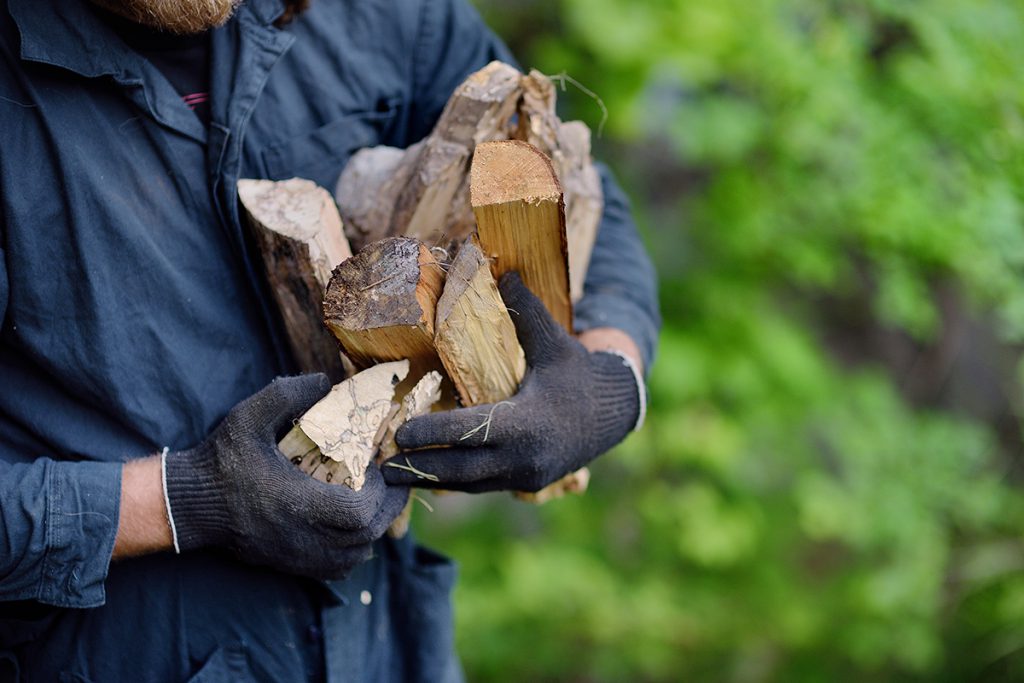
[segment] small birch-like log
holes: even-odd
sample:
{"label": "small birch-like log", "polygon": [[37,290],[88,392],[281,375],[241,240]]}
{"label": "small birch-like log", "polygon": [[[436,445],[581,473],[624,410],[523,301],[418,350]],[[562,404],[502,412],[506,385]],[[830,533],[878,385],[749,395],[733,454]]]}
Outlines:
{"label": "small birch-like log", "polygon": [[357,367],[367,367],[377,362],[406,359],[411,362],[411,375],[418,378],[429,371],[442,368],[433,344],[436,303],[443,287],[444,271],[427,247],[416,240],[407,238],[389,238],[371,244],[336,268],[331,278],[324,300],[323,320]]}
{"label": "small birch-like log", "polygon": [[400,426],[412,418],[428,413],[441,399],[442,375],[435,371],[431,371],[424,375],[402,399],[399,408],[388,422],[385,432],[381,441],[376,462],[381,463],[395,456],[400,450],[394,439],[395,434]]}
{"label": "small birch-like log", "polygon": [[238,181],[238,196],[261,253],[267,280],[283,320],[291,351],[300,369],[305,372],[324,371],[335,382],[346,376],[337,343],[322,324],[321,315],[323,296],[333,268],[351,255],[336,206],[328,193],[311,181],[294,178],[286,181],[254,180],[244,179]]}
{"label": "small birch-like log", "polygon": [[461,248],[449,268],[444,290],[437,306],[435,345],[441,360],[453,382],[464,406],[470,406],[501,401],[516,393],[525,372],[525,358],[507,309],[502,301],[488,262],[474,239],[469,239]]}
{"label": "small birch-like log", "polygon": [[571,297],[574,303],[582,297],[584,282],[603,212],[603,194],[600,177],[591,157],[591,140],[589,128],[580,121],[561,122],[556,114],[556,90],[551,80],[537,70],[533,70],[522,78],[523,96],[519,108],[517,139],[531,143],[550,158],[564,194]]}
{"label": "small birch-like log", "polygon": [[477,222],[480,245],[485,256],[491,260],[491,271],[497,281],[503,273],[518,271],[527,287],[541,299],[555,320],[572,333],[572,307],[570,299],[564,206],[561,187],[550,162],[536,147],[521,141],[501,141],[481,144],[477,147],[471,170],[471,202]]}
{"label": "small birch-like log", "polygon": [[377,451],[378,437],[386,420],[392,415],[392,400],[398,385],[409,373],[409,364],[406,360],[377,365],[361,372],[333,387],[329,394],[298,419],[297,423],[278,445],[279,450],[302,470],[321,481],[344,484],[357,491],[364,485],[366,469]]}

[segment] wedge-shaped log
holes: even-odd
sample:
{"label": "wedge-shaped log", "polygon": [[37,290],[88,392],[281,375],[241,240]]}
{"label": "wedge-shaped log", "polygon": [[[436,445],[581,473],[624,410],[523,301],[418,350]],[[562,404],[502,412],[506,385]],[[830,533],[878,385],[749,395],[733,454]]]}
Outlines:
{"label": "wedge-shaped log", "polygon": [[525,358],[507,309],[502,301],[487,260],[483,255],[475,239],[470,239],[461,248],[449,268],[444,290],[437,306],[435,344],[440,358],[453,382],[464,405],[469,406],[504,400],[516,392],[525,372]]}
{"label": "wedge-shaped log", "polygon": [[441,368],[433,343],[436,304],[443,288],[444,271],[428,248],[417,240],[406,238],[389,238],[369,245],[356,255],[342,263],[334,270],[324,299],[323,320],[357,367],[367,367],[377,362],[407,359],[411,362],[411,376],[417,378],[429,371]]}
{"label": "wedge-shaped log", "polygon": [[568,331],[572,331],[572,308],[570,297],[564,205],[561,188],[550,161],[536,147],[521,141],[501,141],[480,144],[476,149],[471,170],[471,201],[477,224],[481,249],[490,262],[495,280],[508,271],[518,271],[531,291],[541,299],[554,318]]}
{"label": "wedge-shaped log", "polygon": [[375,456],[386,421],[394,415],[393,400],[397,385],[408,376],[409,364],[406,360],[375,365],[334,386],[329,394],[298,419],[297,423],[278,445],[280,451],[303,470],[319,480],[331,483],[342,483],[355,490],[360,490],[365,481],[366,468]]}
{"label": "wedge-shaped log", "polygon": [[238,181],[238,196],[261,253],[267,280],[283,320],[291,351],[301,370],[306,372],[323,371],[334,381],[340,381],[345,374],[337,343],[323,325],[321,318],[323,296],[333,268],[351,255],[336,206],[328,193],[311,181],[295,178],[285,181],[253,180],[243,179]]}
{"label": "wedge-shaped log", "polygon": [[522,95],[520,71],[496,60],[471,75],[455,90],[429,137],[403,151],[382,147],[361,150],[352,158],[339,179],[336,192],[349,236],[357,247],[387,236],[405,235],[418,238],[431,246],[444,246],[467,237],[473,231],[473,216],[468,203],[468,168],[475,146],[482,141],[508,139],[514,127],[510,124]]}

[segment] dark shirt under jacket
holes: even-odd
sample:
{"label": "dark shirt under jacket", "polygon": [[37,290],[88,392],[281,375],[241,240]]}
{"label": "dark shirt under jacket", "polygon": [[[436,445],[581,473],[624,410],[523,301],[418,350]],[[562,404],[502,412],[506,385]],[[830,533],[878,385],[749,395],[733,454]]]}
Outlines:
{"label": "dark shirt under jacket", "polygon": [[[378,544],[377,556],[343,582],[323,584],[240,564],[216,552],[153,556],[109,564],[118,518],[121,462],[169,447],[174,451],[200,442],[234,404],[294,368],[244,237],[235,196],[236,179],[307,177],[330,189],[350,155],[363,145],[407,146],[428,133],[455,86],[493,58],[512,59],[464,0],[314,0],[311,10],[281,30],[272,25],[282,10],[281,0],[247,0],[229,23],[211,33],[210,122],[206,127],[157,68],[126,45],[84,0],[8,0],[0,5],[0,681],[19,669],[23,681],[295,680],[305,674],[332,681],[457,680],[448,593],[455,574],[450,562],[408,542]],[[637,341],[649,365],[658,327],[653,275],[621,193],[605,176],[606,209],[576,320],[578,330],[607,325],[624,329]]]}

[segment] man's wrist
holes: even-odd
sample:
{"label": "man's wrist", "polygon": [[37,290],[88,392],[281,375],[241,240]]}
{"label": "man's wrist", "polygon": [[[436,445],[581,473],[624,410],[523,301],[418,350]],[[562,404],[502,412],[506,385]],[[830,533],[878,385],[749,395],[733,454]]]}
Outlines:
{"label": "man's wrist", "polygon": [[623,353],[633,361],[641,376],[644,374],[644,369],[642,357],[639,347],[633,339],[625,332],[619,329],[610,327],[598,327],[583,331],[576,339],[590,352],[614,350]]}
{"label": "man's wrist", "polygon": [[163,495],[161,463],[158,455],[127,462],[122,468],[120,514],[112,559],[119,559],[166,550],[172,548],[172,538]]}

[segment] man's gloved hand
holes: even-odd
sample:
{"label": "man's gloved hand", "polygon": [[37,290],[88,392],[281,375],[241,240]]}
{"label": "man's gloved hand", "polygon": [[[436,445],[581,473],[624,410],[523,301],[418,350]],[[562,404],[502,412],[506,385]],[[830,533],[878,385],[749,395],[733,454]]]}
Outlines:
{"label": "man's gloved hand", "polygon": [[499,288],[525,352],[528,368],[518,393],[507,401],[421,416],[408,421],[396,433],[396,443],[404,449],[428,449],[398,454],[381,468],[388,483],[474,492],[497,490],[536,491],[578,469],[622,440],[637,422],[640,409],[639,392],[634,372],[622,357],[612,353],[588,351],[557,324],[537,297],[523,284],[518,274],[510,273],[501,278]]}
{"label": "man's gloved hand", "polygon": [[408,487],[387,487],[377,466],[370,465],[364,487],[357,493],[346,486],[321,483],[298,469],[277,450],[277,434],[329,392],[330,383],[323,373],[278,379],[256,394],[235,406],[209,437],[196,447],[166,455],[166,491],[178,548],[182,551],[206,547],[228,547],[243,561],[320,579],[340,578],[371,556],[371,542],[383,535],[392,520],[402,511],[408,497]]}

